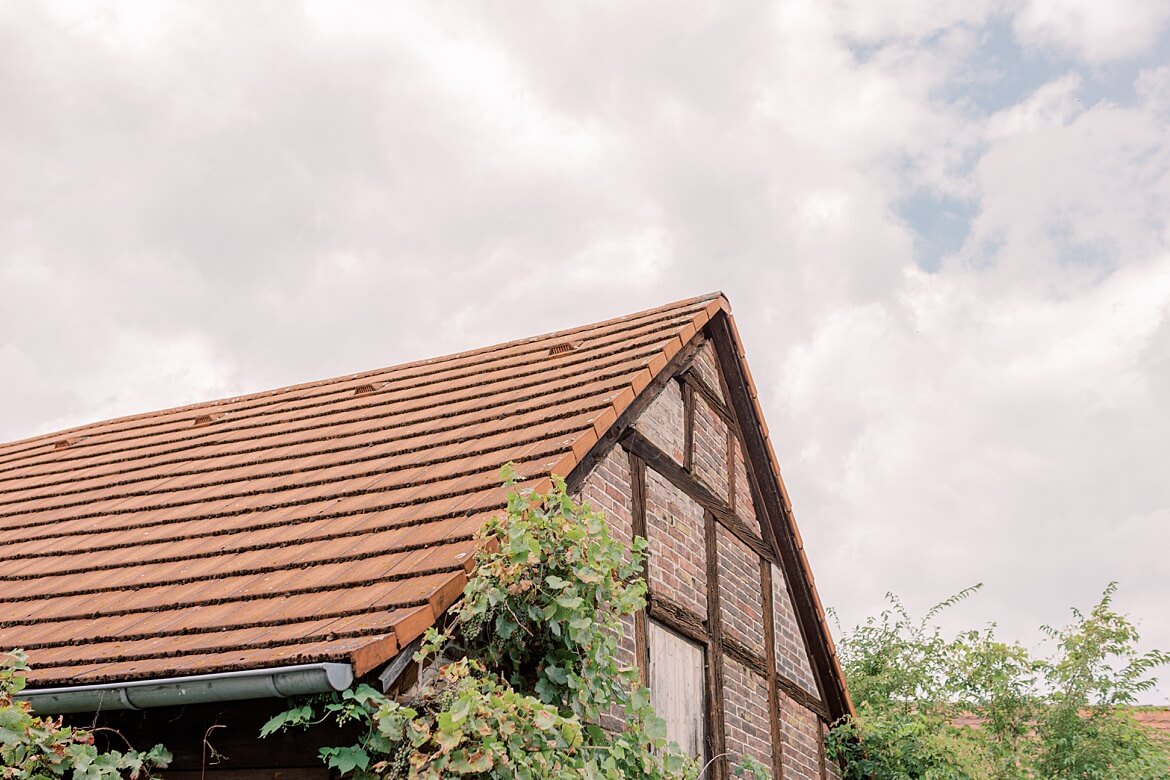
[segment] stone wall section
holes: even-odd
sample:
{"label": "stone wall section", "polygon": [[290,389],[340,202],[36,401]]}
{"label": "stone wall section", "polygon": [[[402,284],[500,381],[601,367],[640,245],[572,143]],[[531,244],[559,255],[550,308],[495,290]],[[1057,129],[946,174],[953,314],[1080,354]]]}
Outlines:
{"label": "stone wall section", "polygon": [[731,658],[724,655],[723,668],[723,686],[726,748],[729,753],[729,765],[733,767],[746,755],[752,756],[770,769],[773,765],[767,680]]}
{"label": "stone wall section", "polygon": [[717,528],[717,542],[720,603],[724,633],[730,635],[763,658],[766,654],[764,627],[764,609],[759,558],[755,551],[745,545],[720,524]]}
{"label": "stone wall section", "polygon": [[820,731],[819,720],[816,714],[806,709],[780,691],[782,755],[782,764],[785,780],[820,780]]}
{"label": "stone wall section", "polygon": [[801,629],[797,621],[783,572],[773,563],[772,570],[774,613],[774,625],[777,672],[798,684],[807,692],[819,698],[820,694],[811,668],[807,651]]}

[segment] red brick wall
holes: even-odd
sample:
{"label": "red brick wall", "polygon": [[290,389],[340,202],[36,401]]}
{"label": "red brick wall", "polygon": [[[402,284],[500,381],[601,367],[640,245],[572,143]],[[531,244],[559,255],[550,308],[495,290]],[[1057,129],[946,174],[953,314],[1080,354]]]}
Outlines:
{"label": "red brick wall", "polygon": [[[579,502],[588,504],[605,515],[612,536],[622,541],[628,551],[633,538],[632,493],[629,454],[619,446],[614,446],[586,477],[576,498]],[[617,661],[622,667],[633,668],[637,666],[634,617],[623,618],[623,632],[619,647]],[[619,731],[624,725],[624,714],[615,708],[602,715],[601,726],[607,730]]]}
{"label": "red brick wall", "polygon": [[683,461],[684,451],[684,406],[680,386],[676,381],[672,381],[667,383],[660,394],[634,423],[634,427],[659,448],[681,465]]}
{"label": "red brick wall", "polygon": [[744,456],[742,446],[737,438],[733,443],[734,469],[734,504],[736,515],[757,535],[761,535],[761,528],[757,516]]}
{"label": "red brick wall", "polygon": [[721,525],[717,530],[719,592],[723,627],[725,634],[729,634],[763,658],[766,652],[764,629],[764,608],[758,555]]}
{"label": "red brick wall", "polygon": [[781,716],[782,762],[785,780],[820,780],[820,728],[817,716],[797,703],[780,691]]}
{"label": "red brick wall", "polygon": [[746,755],[751,755],[767,767],[772,767],[772,751],[767,680],[731,658],[725,655],[723,665],[724,716],[726,739],[726,750],[731,754],[730,761],[733,767]]}
{"label": "red brick wall", "polygon": [[706,400],[697,393],[694,400],[694,439],[692,455],[693,463],[693,472],[704,485],[726,503],[729,497],[728,452],[728,429],[723,419],[712,410]]}
{"label": "red brick wall", "polygon": [[811,668],[801,629],[797,622],[784,576],[779,567],[773,564],[772,569],[774,612],[774,624],[777,671],[798,684],[809,693],[819,697],[819,692]]}
{"label": "red brick wall", "polygon": [[646,470],[646,516],[649,547],[649,584],[652,592],[661,594],[705,619],[707,613],[707,583],[705,554],[704,511],[700,505],[651,469]]}
{"label": "red brick wall", "polygon": [[[648,465],[645,474],[644,512],[649,546],[649,586],[652,593],[669,599],[691,613],[699,623],[707,620],[706,512],[701,505]],[[724,420],[701,393],[694,392],[690,473],[738,516],[753,535],[761,534],[742,446]],[[715,533],[722,641],[735,641],[762,659],[768,657],[759,554],[720,523]],[[725,749],[733,755],[731,766],[745,753],[753,756],[769,767],[773,767],[768,678],[723,652],[722,687]],[[613,535],[629,542],[634,524],[629,453],[616,445],[583,481],[581,498],[606,514]],[[820,718],[777,690],[781,739],[780,752],[786,780],[821,779]],[[780,566],[772,564],[776,674],[791,680],[819,699],[819,693]],[[683,385],[672,379],[634,423],[636,429],[685,470],[686,427]],[[702,345],[693,364],[695,372],[721,398],[723,389],[711,344]],[[631,620],[621,650],[621,664],[637,664]],[[620,728],[620,722],[607,717],[607,726]]]}
{"label": "red brick wall", "polygon": [[725,401],[721,376],[713,346],[710,341],[704,341],[697,351],[693,360],[692,368],[708,388],[714,391],[719,399]]}
{"label": "red brick wall", "polygon": [[628,547],[633,537],[632,494],[629,454],[619,446],[614,446],[604,459],[599,462],[585,478],[577,500],[587,503],[605,515],[612,536],[623,541]]}

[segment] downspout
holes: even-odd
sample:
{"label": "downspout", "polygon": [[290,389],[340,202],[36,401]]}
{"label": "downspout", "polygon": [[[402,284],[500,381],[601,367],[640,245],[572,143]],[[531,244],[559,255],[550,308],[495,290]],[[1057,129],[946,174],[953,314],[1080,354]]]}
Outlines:
{"label": "downspout", "polygon": [[317,663],[311,664],[144,680],[24,690],[16,697],[29,701],[35,713],[41,715],[135,709],[273,697],[285,697],[345,690],[354,680],[352,666],[340,663]]}

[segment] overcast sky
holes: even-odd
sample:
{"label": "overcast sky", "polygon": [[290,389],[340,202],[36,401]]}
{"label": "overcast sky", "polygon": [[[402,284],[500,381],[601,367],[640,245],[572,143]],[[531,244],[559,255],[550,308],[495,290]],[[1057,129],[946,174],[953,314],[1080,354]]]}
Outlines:
{"label": "overcast sky", "polygon": [[948,616],[956,627],[997,621],[1004,636],[1032,641],[1041,623],[1064,624],[1070,605],[1090,606],[1110,579],[1121,582],[1116,603],[1138,621],[1147,645],[1170,649],[1170,20],[1166,0],[898,0],[842,2],[383,3],[321,2],[88,3],[0,0],[0,441],[108,417],[362,370],[593,321],[721,288],[731,299],[824,601],[849,625],[880,609],[889,590],[919,610],[976,581],[986,590]]}

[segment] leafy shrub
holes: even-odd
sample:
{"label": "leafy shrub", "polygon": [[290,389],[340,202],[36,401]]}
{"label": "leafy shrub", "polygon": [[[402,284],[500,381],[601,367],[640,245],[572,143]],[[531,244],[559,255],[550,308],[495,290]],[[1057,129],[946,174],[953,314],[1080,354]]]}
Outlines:
{"label": "leafy shrub", "polygon": [[0,655],[0,776],[6,780],[37,780],[67,776],[79,780],[128,777],[134,780],[151,777],[151,769],[166,768],[171,759],[170,753],[160,744],[144,754],[131,749],[121,752],[115,750],[99,751],[95,745],[94,731],[64,726],[60,719],[33,716],[29,702],[15,698],[25,687],[28,668],[26,655],[17,649]]}
{"label": "leafy shrub", "polygon": [[1092,780],[1161,780],[1170,777],[1170,752],[1163,738],[1140,727],[1125,710],[1156,683],[1150,674],[1170,657],[1159,650],[1141,654],[1134,649],[1139,637],[1131,623],[1112,609],[1113,583],[1088,615],[1073,609],[1074,621],[1063,629],[1042,629],[1055,646],[1053,658],[1036,659],[1022,646],[997,640],[993,627],[945,638],[933,619],[979,589],[970,588],[934,607],[922,621],[914,621],[896,598],[890,595],[891,608],[845,635],[838,648],[858,717],[837,724],[827,737],[826,750],[841,762],[846,778],[970,780]]}

